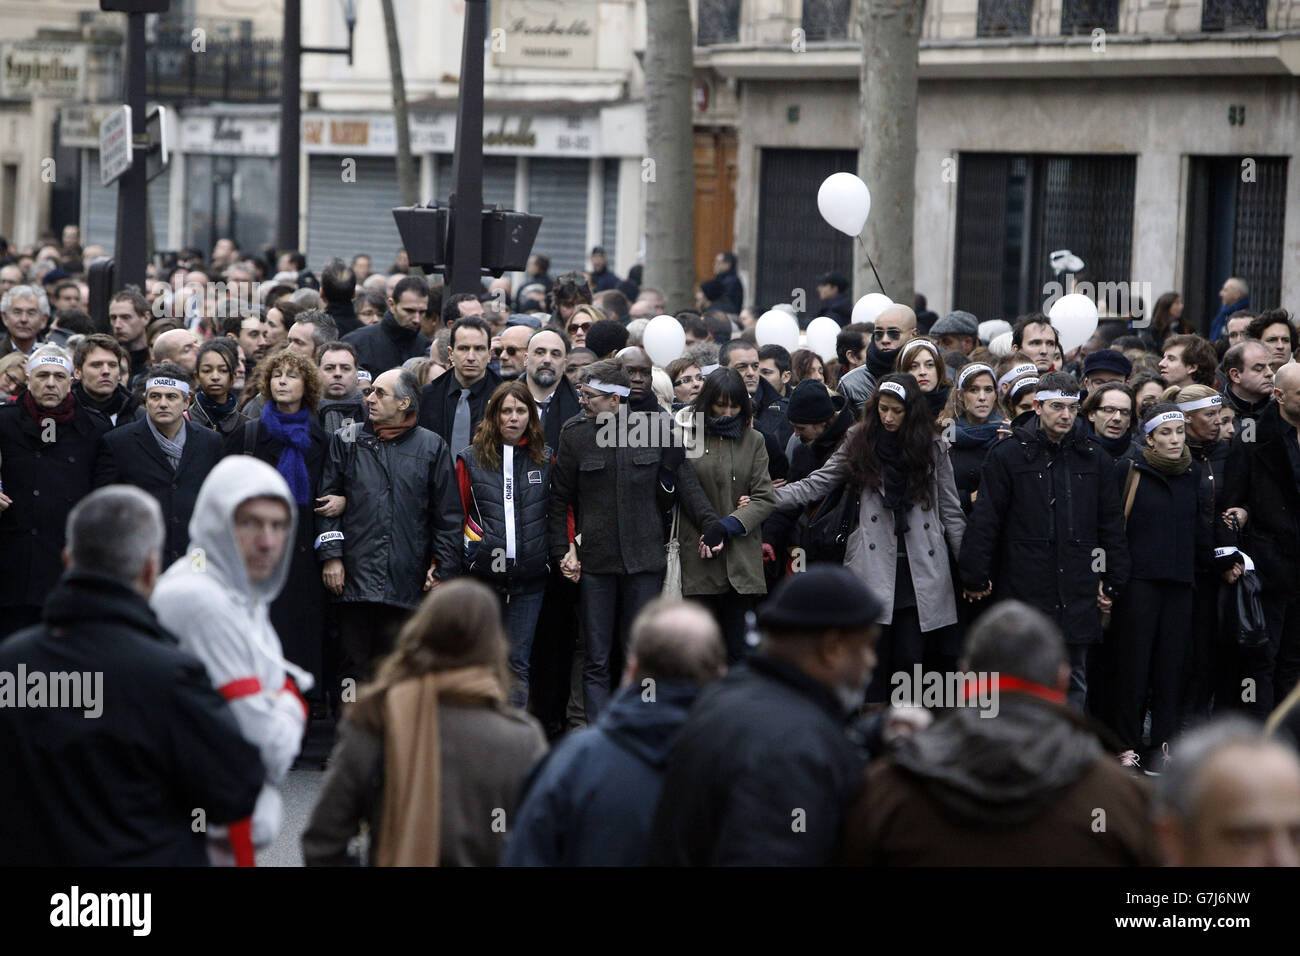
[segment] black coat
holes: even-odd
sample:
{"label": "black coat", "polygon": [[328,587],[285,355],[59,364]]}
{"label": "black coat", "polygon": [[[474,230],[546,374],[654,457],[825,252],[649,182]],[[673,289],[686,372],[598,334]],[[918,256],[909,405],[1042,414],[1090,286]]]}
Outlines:
{"label": "black coat", "polygon": [[744,292],[742,284],[734,269],[728,269],[714,277],[723,284],[723,294],[721,298],[715,301],[715,305],[721,307],[734,314],[739,314],[743,309]]}
{"label": "black coat", "polygon": [[1130,578],[1193,585],[1197,571],[1211,570],[1213,563],[1213,485],[1203,464],[1193,459],[1187,471],[1178,476],[1165,476],[1149,465],[1139,451],[1113,464],[1116,486],[1123,506],[1124,490],[1133,469],[1137,484],[1126,527],[1126,535],[1131,564]]}
{"label": "black coat", "polygon": [[[73,506],[96,487],[105,483],[110,463],[103,439],[109,428],[106,420],[78,406],[70,424],[55,426],[55,442],[42,442],[44,428],[30,417],[21,400],[0,406],[0,480],[12,504],[0,514],[0,608],[25,606],[38,609],[61,576],[66,519]],[[0,634],[8,632],[0,614]]]}
{"label": "black coat", "polygon": [[253,420],[253,416],[244,411],[236,409],[218,420],[214,421],[199,401],[195,401],[190,407],[188,414],[190,421],[215,432],[223,439],[238,430],[242,432],[242,427],[249,421]]}
{"label": "black coat", "polygon": [[1129,577],[1129,557],[1122,527],[1121,503],[1114,483],[1111,459],[1076,428],[1055,447],[1045,439],[1034,418],[1028,426],[1018,426],[989,452],[980,476],[979,491],[962,543],[959,561],[961,584],[972,591],[982,589],[992,578],[996,561],[995,599],[1019,598],[1057,621],[1068,643],[1098,643],[1101,639],[1101,619],[1097,604],[1098,581],[1102,580],[1113,594],[1119,594]]}
{"label": "black coat", "polygon": [[228,824],[251,814],[265,774],[257,748],[246,741],[222,696],[212,686],[203,663],[179,648],[141,596],[117,581],[84,572],[69,572],[48,596],[42,625],[24,630],[0,646],[0,671],[47,671],[96,674],[98,717],[87,718],[87,707],[0,708],[0,866],[207,865],[204,832],[195,826],[197,808],[207,825]]}
{"label": "black coat", "polygon": [[1258,415],[1254,441],[1243,441],[1243,431],[1238,430],[1233,438],[1227,463],[1225,492],[1221,509],[1243,507],[1250,517],[1243,530],[1243,548],[1253,559],[1265,589],[1293,591],[1300,587],[1300,490],[1284,443],[1287,430],[1295,432],[1282,420],[1275,402]]}
{"label": "black coat", "polygon": [[[310,417],[310,444],[304,456],[309,480],[310,491],[308,504],[298,506],[296,533],[289,573],[282,591],[272,603],[270,613],[272,623],[280,639],[286,658],[313,673],[319,689],[323,670],[324,607],[327,597],[314,551],[316,498],[321,495],[322,477],[328,450],[328,439],[314,414]],[[250,426],[256,431],[252,455],[276,468],[284,445],[270,436],[265,422],[257,420],[228,435],[223,446],[223,456],[245,453],[247,432]]]}
{"label": "black coat", "polygon": [[848,325],[852,320],[852,313],[855,302],[851,296],[845,292],[823,301],[819,316],[830,317],[842,327]]}
{"label": "black coat", "polygon": [[789,400],[781,396],[767,380],[760,377],[757,395],[753,398],[754,410],[753,427],[772,440],[768,443],[769,461],[769,474],[775,480],[786,477],[789,468],[784,451],[794,433],[787,416]]}
{"label": "black coat", "polygon": [[391,312],[387,311],[380,322],[370,326],[364,326],[343,336],[343,341],[350,343],[357,349],[359,366],[369,371],[374,378],[390,369],[399,367],[409,358],[429,356],[431,341],[418,331],[409,330],[399,325]]}
{"label": "black coat", "polygon": [[353,304],[349,302],[329,302],[325,304],[324,310],[336,323],[339,339],[366,326],[357,316]]}
{"label": "black coat", "polygon": [[956,487],[963,511],[968,518],[973,509],[974,503],[973,497],[977,498],[981,470],[988,455],[995,442],[991,444],[966,444],[953,441],[948,449]]}
{"label": "black coat", "polygon": [[576,389],[565,375],[561,375],[543,418],[542,424],[547,443],[553,449],[558,448],[560,431],[565,422],[582,412]]}
{"label": "black coat", "polygon": [[97,401],[89,396],[82,387],[82,383],[78,381],[73,384],[72,391],[78,403],[89,411],[105,418],[111,428],[122,427],[136,420],[142,405],[141,396],[119,384],[107,402]]}
{"label": "black coat", "polygon": [[140,420],[112,431],[105,438],[112,469],[106,480],[111,483],[122,482],[142,489],[157,499],[162,509],[166,532],[164,561],[168,565],[188,552],[189,524],[199,491],[208,474],[222,456],[222,441],[213,431],[188,421],[182,423],[186,435],[184,449],[178,468],[174,470],[153,436],[147,420]]}
{"label": "black coat", "polygon": [[650,865],[777,865],[828,866],[839,858],[843,818],[860,791],[864,759],[845,735],[843,711],[832,692],[793,666],[757,654],[700,693],[669,756],[651,839]]}
{"label": "black coat", "polygon": [[446,581],[461,571],[463,515],[453,464],[445,442],[432,432],[416,426],[390,441],[379,441],[369,421],[352,437],[342,430],[331,437],[321,493],[348,496],[346,512],[336,518],[317,517],[316,557],[319,562],[341,557],[346,570],[342,602],[372,602],[407,610],[421,602],[426,573],[432,559],[437,561],[436,577]]}
{"label": "black coat", "polygon": [[[450,448],[457,404],[461,387],[453,371],[449,370],[420,391],[419,425],[440,437],[447,446],[453,457],[462,449]],[[471,419],[469,432],[471,440],[482,418],[491,395],[503,380],[500,375],[489,369],[470,389],[469,402]]]}

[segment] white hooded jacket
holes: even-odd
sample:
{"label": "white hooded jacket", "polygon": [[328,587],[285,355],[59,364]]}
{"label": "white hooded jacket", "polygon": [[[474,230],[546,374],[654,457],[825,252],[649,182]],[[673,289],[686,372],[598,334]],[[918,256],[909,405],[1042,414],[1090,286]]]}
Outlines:
{"label": "white hooded jacket", "polygon": [[[269,606],[285,584],[291,560],[298,511],[286,482],[275,469],[254,457],[240,455],[225,458],[210,472],[199,493],[189,527],[191,553],[173,563],[160,579],[150,601],[161,623],[179,638],[181,646],[204,662],[213,685],[227,699],[245,738],[259,748],[267,777],[250,822],[225,828],[209,827],[209,848],[215,861],[252,865],[252,848],[271,844],[280,825],[281,801],[275,787],[283,781],[300,749],[308,711],[299,693],[312,687],[312,676],[284,659],[280,641],[270,621]],[[250,582],[234,533],[234,514],[241,504],[257,496],[284,500],[290,517],[285,550],[274,572],[264,582]]]}

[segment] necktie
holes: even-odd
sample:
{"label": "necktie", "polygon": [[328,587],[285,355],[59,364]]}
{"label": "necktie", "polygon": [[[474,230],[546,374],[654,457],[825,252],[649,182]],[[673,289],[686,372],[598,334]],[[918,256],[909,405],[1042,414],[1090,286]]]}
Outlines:
{"label": "necktie", "polygon": [[452,433],[451,452],[453,456],[470,443],[470,425],[469,388],[462,388],[455,413]]}

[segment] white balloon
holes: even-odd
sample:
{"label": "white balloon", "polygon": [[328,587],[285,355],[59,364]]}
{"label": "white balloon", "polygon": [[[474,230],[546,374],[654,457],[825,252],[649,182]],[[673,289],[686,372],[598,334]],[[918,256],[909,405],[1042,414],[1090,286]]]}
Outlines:
{"label": "white balloon", "polygon": [[828,224],[853,238],[860,234],[868,218],[871,201],[868,187],[857,175],[841,172],[830,175],[820,186],[817,199],[819,211]]}
{"label": "white balloon", "polygon": [[792,353],[799,348],[799,327],[794,317],[781,310],[773,309],[760,316],[755,327],[755,338],[759,346],[774,344],[782,346]]}
{"label": "white balloon", "polygon": [[1058,331],[1062,352],[1067,353],[1085,344],[1094,333],[1098,325],[1099,315],[1096,304],[1086,296],[1079,293],[1073,293],[1060,297],[1052,306],[1049,313],[1051,324]]}
{"label": "white balloon", "polygon": [[1000,359],[1010,354],[1013,348],[1013,331],[1008,331],[995,336],[988,344],[989,353],[996,358]]}
{"label": "white balloon", "polygon": [[686,346],[685,331],[680,322],[672,315],[659,315],[650,320],[643,333],[643,348],[656,366],[663,367],[684,354]]}
{"label": "white balloon", "polygon": [[865,322],[873,323],[879,314],[886,308],[894,304],[887,296],[881,293],[869,293],[860,298],[855,304],[852,314],[852,323]]}
{"label": "white balloon", "polygon": [[812,319],[806,330],[807,347],[825,361],[836,357],[836,340],[841,327],[831,318],[824,316]]}

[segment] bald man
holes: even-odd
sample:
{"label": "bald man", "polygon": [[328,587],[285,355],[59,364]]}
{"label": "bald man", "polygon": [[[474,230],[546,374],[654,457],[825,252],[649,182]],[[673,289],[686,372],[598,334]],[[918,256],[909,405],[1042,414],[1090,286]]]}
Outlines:
{"label": "bald man", "polygon": [[658,598],[647,604],[634,620],[622,686],[594,726],[567,735],[545,759],[520,802],[502,864],[508,866],[644,866],[648,863],[650,835],[668,749],[701,687],[721,676],[725,670],[725,648],[713,616],[696,602]]}
{"label": "bald man", "polygon": [[499,372],[503,380],[509,381],[520,378],[524,373],[527,354],[528,343],[535,330],[527,325],[509,326],[498,336],[493,348],[496,357],[499,361]]}
{"label": "bald man", "polygon": [[199,344],[198,339],[192,331],[181,329],[174,329],[163,333],[155,340],[152,350],[153,363],[172,362],[184,368],[190,376],[194,376]]}
{"label": "bald man", "polygon": [[883,310],[876,318],[870,341],[866,350],[864,364],[850,371],[839,380],[838,392],[859,407],[874,393],[876,383],[882,376],[891,372],[897,352],[905,343],[917,335],[917,320],[915,312],[903,304],[894,304]]}
{"label": "bald man", "polygon": [[1268,629],[1268,643],[1252,649],[1234,645],[1221,692],[1232,706],[1240,706],[1262,719],[1300,682],[1300,436],[1300,366],[1293,362],[1280,367],[1274,378],[1274,399],[1254,420],[1254,428],[1241,427],[1231,445],[1226,468],[1224,504],[1243,526],[1242,549],[1256,560],[1262,588],[1260,596]]}
{"label": "bald man", "polygon": [[1300,866],[1300,759],[1293,748],[1277,739],[1265,738],[1257,725],[1238,716],[1219,720],[1189,733],[1175,743],[1175,756],[1158,781],[1155,833],[1165,864],[1172,866]]}

